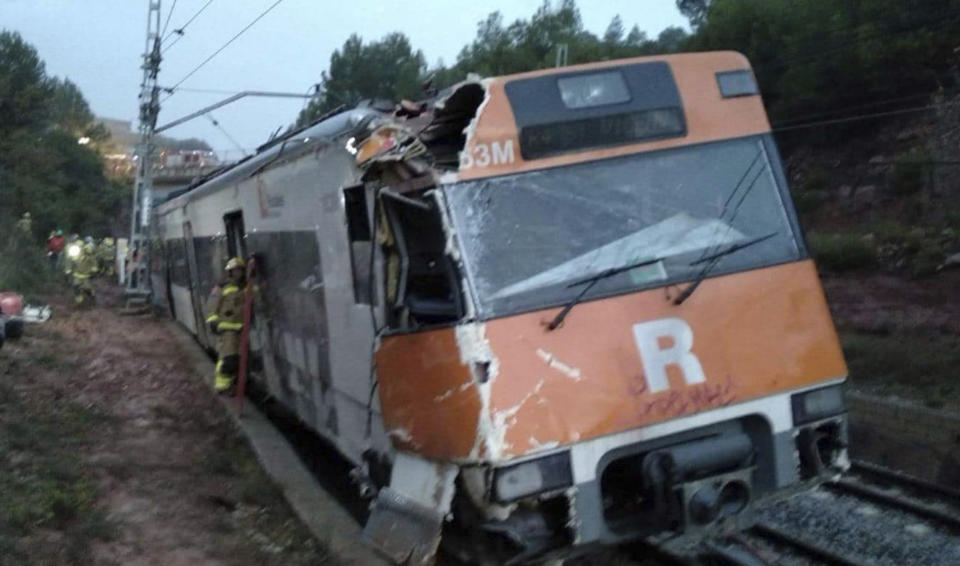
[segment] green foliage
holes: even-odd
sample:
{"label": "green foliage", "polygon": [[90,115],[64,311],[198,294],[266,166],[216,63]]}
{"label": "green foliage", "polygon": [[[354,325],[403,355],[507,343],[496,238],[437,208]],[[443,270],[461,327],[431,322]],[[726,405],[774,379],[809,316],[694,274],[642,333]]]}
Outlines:
{"label": "green foliage", "polygon": [[462,49],[455,64],[449,68],[441,66],[435,72],[439,86],[445,86],[464,79],[468,73],[476,73],[482,76],[496,76],[552,67],[556,64],[557,46],[567,45],[567,63],[571,64],[647,55],[678,50],[686,40],[688,34],[680,28],[666,28],[656,40],[651,40],[635,25],[624,35],[625,27],[619,15],[613,18],[602,37],[598,37],[584,29],[578,8],[574,0],[562,0],[555,5],[546,0],[528,21],[519,19],[506,26],[501,14],[495,11],[478,24],[477,34],[473,41]]}
{"label": "green foliage", "polygon": [[[774,122],[826,118],[846,113],[848,109],[934,91],[953,80],[949,71],[954,64],[954,39],[960,31],[960,0],[928,0],[921,10],[903,0],[825,0],[814,2],[798,2],[791,0],[678,0],[678,4],[698,31],[685,45],[686,50],[734,49],[744,53],[752,62]],[[916,104],[916,100],[904,100],[901,104]],[[889,104],[878,109],[890,109]]]}
{"label": "green foliage", "polygon": [[614,16],[601,38],[585,30],[575,0],[560,0],[556,4],[545,0],[529,20],[519,19],[507,25],[499,12],[492,12],[478,24],[475,38],[461,50],[454,65],[447,67],[441,62],[434,68],[428,70],[421,52],[413,49],[405,35],[394,32],[381,40],[365,44],[359,36],[353,35],[331,57],[329,69],[322,74],[318,95],[298,117],[297,124],[303,125],[340,106],[350,107],[364,99],[420,99],[425,96],[421,87],[429,78],[433,88],[443,88],[464,80],[470,72],[482,76],[496,76],[552,67],[556,64],[558,46],[567,46],[567,65],[676,51],[689,39],[686,31],[678,27],[667,28],[653,41],[634,24],[628,32],[620,16]]}
{"label": "green foliage", "polygon": [[852,382],[856,387],[887,395],[906,395],[920,398],[927,406],[942,407],[945,399],[955,399],[960,390],[956,380],[956,369],[960,363],[960,338],[946,334],[930,332],[894,332],[883,335],[861,332],[846,332],[840,335]]}
{"label": "green foliage", "polygon": [[401,33],[391,33],[380,40],[364,44],[360,36],[354,34],[346,41],[341,49],[335,50],[331,57],[329,70],[322,73],[319,96],[302,111],[298,119],[299,124],[307,123],[324,114],[341,106],[351,107],[364,99],[385,99],[393,101],[405,98],[419,98],[426,66],[422,51],[413,50],[407,37]]}
{"label": "green foliage", "polygon": [[45,68],[35,49],[24,41],[19,34],[0,30],[0,139],[19,128],[31,128],[42,124],[49,116],[49,102],[52,95],[52,86],[46,79]]}
{"label": "green foliage", "polygon": [[[0,214],[18,218],[25,211],[34,216],[32,237],[38,244],[54,229],[100,236],[108,235],[129,191],[129,182],[107,178],[97,144],[108,139],[107,131],[98,124],[78,88],[71,81],[48,77],[36,51],[14,32],[2,31],[0,35]],[[77,143],[80,136],[90,137],[93,143],[84,146]]]}
{"label": "green foliage", "polygon": [[28,295],[43,290],[54,278],[54,269],[48,264],[39,247],[18,229],[14,225],[9,218],[0,217],[0,291],[16,291]]}
{"label": "green foliage", "polygon": [[862,236],[853,234],[814,234],[808,234],[807,239],[811,252],[817,263],[821,268],[833,271],[840,271],[865,268],[873,266],[877,258],[875,246],[870,240]]}
{"label": "green foliage", "polygon": [[951,226],[949,217],[940,222],[930,223],[923,227],[891,221],[880,223],[872,227],[872,234],[877,243],[877,259],[888,271],[899,272],[912,277],[923,277],[934,275],[947,257],[960,247],[960,232]]}
{"label": "green foliage", "polygon": [[689,20],[692,27],[696,28],[702,25],[706,20],[712,0],[676,0],[676,4],[679,11]]}
{"label": "green foliage", "polygon": [[894,194],[901,196],[913,195],[920,192],[929,180],[931,168],[929,155],[921,150],[914,150],[898,156],[891,170],[890,177],[891,189]]}

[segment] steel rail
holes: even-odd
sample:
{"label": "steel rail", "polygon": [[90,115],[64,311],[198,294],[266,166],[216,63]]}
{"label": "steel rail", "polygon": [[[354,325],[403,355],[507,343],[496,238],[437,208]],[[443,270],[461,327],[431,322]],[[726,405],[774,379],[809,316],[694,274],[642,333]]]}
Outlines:
{"label": "steel rail", "polygon": [[954,504],[960,505],[960,490],[944,486],[895,470],[860,460],[856,460],[851,463],[851,471],[856,474],[876,479],[888,481],[895,485],[905,485],[941,498],[949,499]]}
{"label": "steel rail", "polygon": [[835,552],[809,540],[796,536],[770,524],[761,522],[753,525],[749,530],[759,536],[796,549],[809,556],[821,561],[830,566],[873,566],[873,562],[859,561]]}
{"label": "steel rail", "polygon": [[846,479],[840,479],[823,484],[828,488],[837,491],[845,492],[914,514],[918,516],[938,522],[960,532],[960,519],[957,515],[911,499]]}

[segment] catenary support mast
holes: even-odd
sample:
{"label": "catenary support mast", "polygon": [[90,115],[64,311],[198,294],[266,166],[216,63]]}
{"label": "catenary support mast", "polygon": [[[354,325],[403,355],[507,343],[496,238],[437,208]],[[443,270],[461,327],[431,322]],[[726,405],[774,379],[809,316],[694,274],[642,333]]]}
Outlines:
{"label": "catenary support mast", "polygon": [[140,138],[135,152],[136,170],[131,211],[131,225],[129,245],[131,262],[126,281],[126,291],[128,295],[146,299],[151,294],[148,267],[149,243],[151,225],[153,156],[156,123],[159,112],[159,88],[157,82],[161,59],[161,4],[160,0],[148,0],[148,14],[145,46],[142,63],[143,75],[139,100],[139,130]]}

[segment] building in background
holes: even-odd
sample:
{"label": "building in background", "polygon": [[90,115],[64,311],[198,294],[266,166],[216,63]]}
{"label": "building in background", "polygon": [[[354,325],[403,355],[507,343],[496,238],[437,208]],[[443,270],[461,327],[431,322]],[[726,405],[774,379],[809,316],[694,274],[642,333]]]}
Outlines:
{"label": "building in background", "polygon": [[[211,172],[223,165],[216,153],[203,141],[195,138],[180,140],[163,136],[156,136],[157,152],[153,170],[154,178],[154,202],[161,202],[167,199],[170,194],[186,187],[195,179]],[[133,128],[133,122],[108,118],[100,118],[101,122],[110,133],[111,138],[104,149],[105,162],[109,173],[115,175],[133,175],[136,165],[135,148],[140,136]]]}

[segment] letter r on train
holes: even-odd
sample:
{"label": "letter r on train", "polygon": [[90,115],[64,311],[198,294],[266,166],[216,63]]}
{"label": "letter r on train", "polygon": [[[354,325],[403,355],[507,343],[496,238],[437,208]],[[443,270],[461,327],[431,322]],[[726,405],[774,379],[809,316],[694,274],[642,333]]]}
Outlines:
{"label": "letter r on train", "polygon": [[693,343],[693,330],[683,319],[672,317],[635,324],[632,328],[641,359],[649,392],[656,393],[670,388],[667,372],[667,366],[676,366],[681,370],[687,385],[705,382],[705,376],[699,360],[691,351]]}

